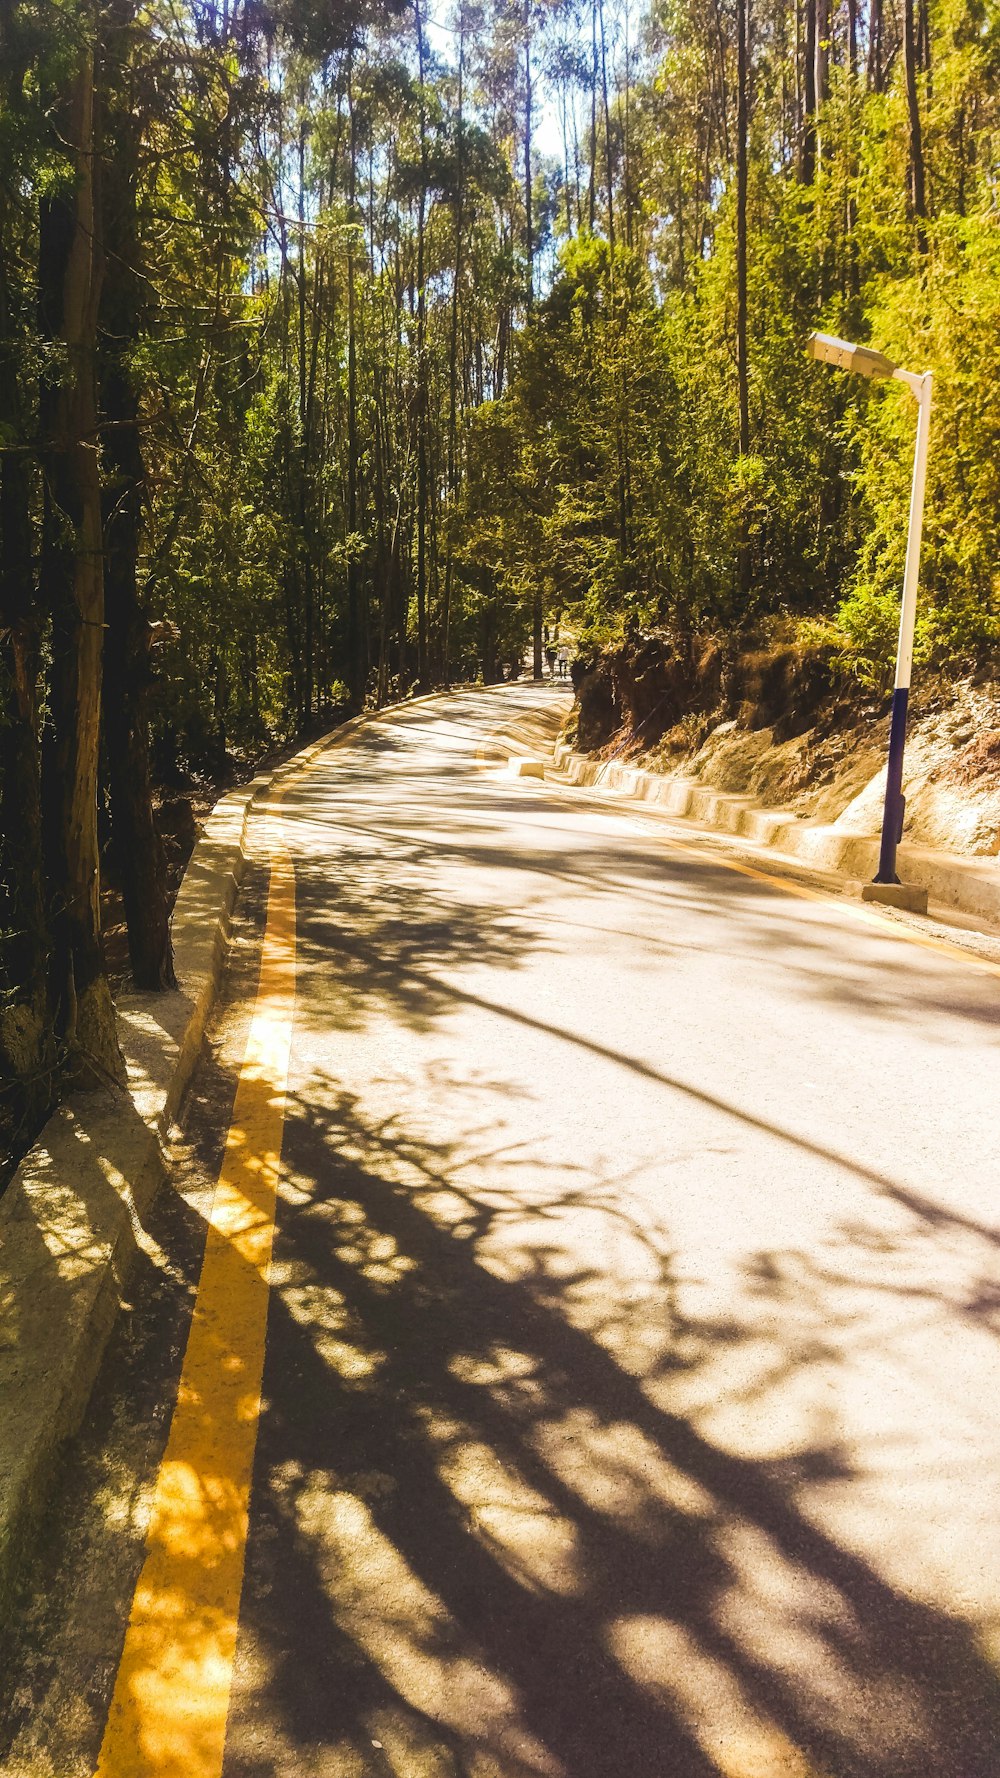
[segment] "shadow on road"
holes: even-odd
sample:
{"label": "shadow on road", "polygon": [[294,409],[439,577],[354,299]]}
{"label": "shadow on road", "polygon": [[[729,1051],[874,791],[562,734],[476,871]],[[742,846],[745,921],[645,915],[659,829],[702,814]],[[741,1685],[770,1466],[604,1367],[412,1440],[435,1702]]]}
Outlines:
{"label": "shadow on road", "polygon": [[[996,1232],[835,1149],[560,1025],[472,992],[460,977],[469,964],[514,972],[555,942],[536,889],[539,877],[577,888],[609,908],[624,889],[662,909],[694,909],[726,939],[738,904],[740,957],[775,955],[806,989],[878,1019],[919,1018],[936,1003],[935,969],[865,935],[849,972],[821,916],[789,930],[788,907],[765,886],[592,826],[567,847],[567,804],[532,792],[533,844],[504,852],[496,814],[526,812],[523,796],[465,782],[465,759],[420,781],[419,810],[388,789],[374,811],[367,764],[338,771],[332,884],[300,829],[302,1028],[331,1016],[314,992],[331,967],[340,986],[333,1023],[360,1034],[378,1017],[426,1031],[461,1005],[528,1027],[700,1102],[712,1114],[791,1146],[808,1166],[842,1169],[898,1213],[899,1229],[845,1216],[825,1256],[788,1250],[748,1254],[743,1285],[754,1314],[688,1321],[678,1306],[678,1264],[668,1237],[630,1217],[603,1180],[546,1186],[538,1165],[494,1145],[424,1141],[394,1116],[373,1122],[362,1102],[319,1069],[289,1109],[285,1156],[290,1181],[282,1208],[243,1622],[241,1682],[231,1723],[227,1778],[311,1772],[579,1778],[757,1778],[987,1778],[1000,1771],[998,1678],[968,1626],[899,1589],[806,1510],[806,1490],[863,1482],[836,1431],[817,1431],[791,1458],[752,1461],[705,1432],[703,1414],[671,1406],[674,1386],[732,1355],[750,1413],[842,1361],[844,1340],[875,1338],[857,1295],[914,1300],[921,1314],[996,1327]],[[566,1216],[595,1216],[645,1255],[643,1292],[611,1306],[596,1270],[568,1269],[558,1230]],[[460,901],[441,873],[442,860],[498,873],[494,902]],[[995,1007],[976,985],[948,1014],[981,1027],[995,1022]],[[296,800],[292,822],[330,823],[330,803],[315,787]],[[674,948],[667,920],[656,943],[664,968]],[[752,1360],[764,1326],[768,1362]],[[487,1157],[493,1188],[475,1184]]]}
{"label": "shadow on road", "polygon": [[[677,1071],[573,1028],[557,1003],[545,1016],[504,999],[503,986],[554,947],[624,941],[623,902],[649,912],[648,955],[665,972],[696,941],[740,970],[766,961],[807,997],[893,1031],[942,1006],[941,964],[863,931],[847,964],[837,912],[793,921],[780,894],[624,829],[620,817],[470,774],[482,713],[472,703],[449,756],[418,770],[420,713],[343,753],[285,805],[299,884],[299,1032],[315,1058],[289,1104],[252,1518],[225,1778],[996,1778],[1000,1773],[1000,1684],[972,1627],[886,1579],[892,1569],[812,1510],[818,1496],[867,1486],[834,1412],[816,1415],[790,1456],[754,1459],[711,1428],[697,1386],[729,1390],[752,1427],[892,1341],[897,1311],[989,1341],[1000,1329],[996,1230],[867,1162],[848,1132],[837,1146]],[[504,1078],[453,1079],[456,1137],[431,1140],[402,1115],[378,1116],[321,1061],[324,1032],[359,1043],[376,1025],[433,1033],[460,1008],[587,1058],[592,1057],[796,1158],[803,1172],[852,1180],[857,1190],[823,1248],[747,1249],[737,1295],[715,1314],[686,1311],[684,1260],[666,1214],[657,1227],[629,1205],[628,1180],[512,1148],[488,1105],[511,1090]],[[163,1317],[177,1358],[205,1231],[198,1211],[174,1201],[158,1216],[134,1295],[160,1363],[152,1391],[138,1341],[123,1374],[143,1414],[164,1390]],[[233,1094],[232,1064],[203,1064],[191,1139],[206,1179],[213,1176]],[[970,972],[968,989],[946,997],[950,1031],[992,1044],[996,999]],[[564,1229],[590,1218],[597,1252],[628,1250],[634,1287],[609,1292],[607,1275],[573,1257]],[[87,1679],[88,1646],[75,1649],[96,1747],[116,1657]],[[91,1552],[100,1563],[121,1543],[121,1475]],[[109,1652],[135,1576],[124,1561],[100,1631]],[[510,849],[498,821],[506,813],[530,822],[530,843]],[[546,885],[579,892],[579,904],[553,920]],[[463,893],[464,868],[494,877],[491,897]],[[136,1495],[158,1460],[156,1437],[137,1458]],[[926,1527],[902,1510],[894,1519],[918,1543]]]}
{"label": "shadow on road", "polygon": [[[485,1257],[496,1222],[525,1206],[489,1207],[452,1176],[446,1151],[425,1152],[392,1128],[366,1129],[348,1099],[322,1112],[311,1095],[289,1121],[287,1158],[299,1203],[285,1206],[272,1315],[243,1628],[253,1646],[254,1694],[236,1712],[226,1771],[243,1777],[298,1768],[252,1755],[255,1725],[291,1748],[353,1751],[358,1771],[409,1774],[418,1754],[448,1748],[448,1760],[426,1768],[463,1774],[704,1774],[809,1770],[871,1778],[985,1778],[996,1770],[1000,1687],[967,1628],[899,1593],[806,1518],[795,1501],[803,1482],[844,1477],[843,1453],[817,1444],[786,1467],[737,1459],[656,1403],[656,1386],[671,1366],[696,1367],[712,1342],[739,1342],[739,1327],[688,1328],[672,1309],[671,1257],[656,1251],[657,1305],[672,1351],[652,1375],[630,1376],[608,1351],[621,1327],[585,1332],[577,1320],[584,1277],[549,1272],[543,1245],[532,1275],[505,1279]],[[544,1218],[566,1206],[533,1202],[530,1214]],[[794,1747],[813,1764],[788,1763]]]}

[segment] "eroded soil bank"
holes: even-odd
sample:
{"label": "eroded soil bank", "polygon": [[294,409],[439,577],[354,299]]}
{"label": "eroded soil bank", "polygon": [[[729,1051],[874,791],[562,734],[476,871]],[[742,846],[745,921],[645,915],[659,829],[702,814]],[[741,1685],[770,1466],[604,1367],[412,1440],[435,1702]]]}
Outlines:
{"label": "eroded soil bank", "polygon": [[[658,633],[636,637],[611,650],[578,657],[573,670],[577,699],[568,736],[583,753],[625,759],[648,770],[684,776],[727,792],[751,795],[762,804],[872,835],[880,831],[889,700],[856,683],[827,649],[782,644],[736,649],[719,639],[684,638]],[[978,856],[1000,854],[1000,681],[982,669],[955,679],[927,672],[915,675],[906,759],[907,837],[920,844]]]}

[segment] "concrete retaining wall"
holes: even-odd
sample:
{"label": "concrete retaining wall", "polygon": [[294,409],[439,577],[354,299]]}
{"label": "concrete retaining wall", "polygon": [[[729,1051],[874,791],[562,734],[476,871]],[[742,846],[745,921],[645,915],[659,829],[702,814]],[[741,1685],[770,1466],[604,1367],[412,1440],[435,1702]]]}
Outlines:
{"label": "concrete retaining wall", "polygon": [[[658,775],[616,762],[594,761],[559,743],[554,750],[554,764],[571,784],[604,789],[653,803],[670,813],[711,826],[801,862],[863,880],[870,880],[878,867],[879,840],[839,825],[799,818],[784,811],[764,808],[749,797],[725,793],[676,775]],[[898,873],[902,879],[926,888],[932,901],[991,922],[1000,923],[1000,861],[965,858],[903,843],[898,850]]]}

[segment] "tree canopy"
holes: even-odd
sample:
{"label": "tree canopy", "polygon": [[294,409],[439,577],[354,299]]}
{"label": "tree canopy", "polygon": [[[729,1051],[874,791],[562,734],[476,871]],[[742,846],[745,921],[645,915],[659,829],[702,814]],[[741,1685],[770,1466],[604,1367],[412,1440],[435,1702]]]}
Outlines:
{"label": "tree canopy", "polygon": [[152,808],[154,783],[317,730],[340,713],[454,681],[512,673],[562,613],[594,644],[649,626],[730,634],[772,623],[821,640],[873,684],[893,651],[914,421],[907,396],[810,365],[801,347],[813,326],[874,343],[910,368],[938,373],[918,646],[924,658],[979,660],[995,651],[1000,623],[1000,13],[971,0],[562,0],[454,0],[437,16],[409,0],[0,0],[0,1121],[8,1148],[24,1141],[66,1081],[108,1080],[121,1072],[99,930],[101,866],[113,858],[123,888],[134,981],[152,989],[172,984],[163,855]]}

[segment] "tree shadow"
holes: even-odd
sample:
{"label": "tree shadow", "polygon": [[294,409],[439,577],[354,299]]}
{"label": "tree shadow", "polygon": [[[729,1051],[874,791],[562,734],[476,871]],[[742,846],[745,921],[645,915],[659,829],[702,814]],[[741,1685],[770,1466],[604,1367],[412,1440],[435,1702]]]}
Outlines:
{"label": "tree shadow", "polygon": [[[779,892],[610,825],[604,833],[547,790],[469,779],[467,754],[482,732],[478,703],[439,771],[395,731],[342,751],[282,806],[299,882],[299,1038],[316,1060],[291,1099],[238,1659],[226,1759],[226,1777],[565,1778],[772,1778],[990,1778],[1000,1771],[998,1681],[972,1626],[891,1579],[893,1564],[821,1516],[816,1501],[870,1484],[832,1413],[777,1456],[747,1455],[770,1438],[726,1436],[709,1410],[726,1408],[765,1430],[802,1391],[878,1354],[912,1315],[992,1339],[997,1324],[996,1229],[864,1161],[859,1142],[826,1143],[648,1054],[577,1028],[563,1013],[505,999],[504,983],[566,941],[546,899],[548,885],[572,892],[596,943],[652,932],[660,967],[699,944],[738,968],[761,963],[784,974],[788,988],[895,1030],[940,1002],[941,964],[863,933],[847,972],[837,910],[803,919]],[[457,1113],[437,1139],[343,1088],[322,1046],[367,1037],[381,1022],[413,1034],[437,1033],[457,1010],[603,1066],[687,1101],[717,1127],[751,1133],[816,1176],[858,1186],[822,1247],[744,1251],[739,1290],[713,1311],[692,1312],[677,1233],[629,1207],[627,1166],[604,1173],[512,1138],[496,1108],[513,1090],[499,1072],[443,1078]],[[211,1169],[232,1083],[218,1065],[199,1074],[201,1160]],[[948,1009],[957,1029],[979,1036],[996,1013],[985,982]],[[587,1259],[564,1238],[568,1224],[588,1227]],[[167,1227],[160,1245],[184,1277]]]}
{"label": "tree shadow", "polygon": [[643,1312],[657,1314],[667,1350],[648,1374],[629,1374],[611,1348],[628,1344],[629,1307],[604,1303],[600,1328],[580,1324],[582,1272],[566,1273],[542,1241],[518,1275],[499,1274],[493,1237],[505,1217],[556,1217],[582,1204],[508,1193],[492,1205],[465,1188],[440,1146],[429,1152],[390,1125],[371,1129],[346,1096],[320,1110],[313,1091],[289,1116],[285,1159],[291,1185],[282,1208],[241,1633],[249,1681],[236,1691],[226,1772],[244,1778],[302,1770],[412,1772],[597,1775],[823,1771],[836,1778],[985,1778],[996,1771],[1000,1688],[969,1627],[890,1586],[870,1564],[823,1532],[799,1504],[804,1483],[851,1480],[850,1464],[837,1446],[817,1442],[788,1465],[736,1456],[700,1431],[695,1416],[665,1410],[655,1387],[675,1366],[687,1371],[748,1334],[738,1325],[691,1326],[676,1307],[674,1259],[633,1222],[629,1238],[648,1247],[657,1282]]}
{"label": "tree shadow", "polygon": [[[414,712],[354,737],[350,748],[331,755],[328,767],[291,791],[283,807],[307,916],[322,896],[325,935],[358,933],[390,960],[397,944],[403,960],[460,962],[476,945],[477,923],[492,945],[491,959],[506,968],[551,939],[545,889],[595,898],[601,916],[623,897],[664,921],[654,940],[661,956],[692,940],[679,924],[694,914],[707,926],[703,949],[777,967],[790,994],[850,1011],[891,1030],[907,1025],[924,1030],[936,1014],[937,1042],[961,1041],[969,1024],[1000,1032],[1000,1002],[993,980],[970,952],[967,968],[901,942],[892,924],[850,923],[850,945],[844,943],[844,910],[835,903],[793,901],[769,884],[730,870],[707,846],[703,861],[634,825],[635,810],[618,810],[583,794],[526,780],[508,785],[495,773],[481,776],[469,767],[476,740],[482,737],[481,703],[469,696],[468,731],[456,720],[448,747],[435,740],[441,731]],[[494,905],[476,909],[455,886],[462,872],[474,873],[478,889],[492,873]],[[507,931],[494,931],[488,917],[503,907]],[[335,872],[316,860],[336,844]],[[518,941],[513,927],[524,918],[530,922]]]}
{"label": "tree shadow", "polygon": [[[536,1774],[815,1772],[883,1778],[983,1778],[997,1770],[997,1681],[969,1626],[887,1580],[883,1566],[825,1529],[811,1506],[817,1491],[866,1480],[833,1424],[784,1457],[753,1460],[716,1435],[673,1382],[722,1372],[748,1412],[765,1414],[814,1370],[841,1365],[849,1331],[860,1354],[883,1337],[876,1319],[858,1317],[857,1291],[981,1328],[993,1325],[996,1231],[845,1153],[636,1056],[469,986],[469,970],[514,971],[557,943],[545,903],[546,884],[590,897],[591,930],[607,937],[615,904],[662,912],[655,953],[666,962],[691,940],[682,923],[694,913],[708,925],[705,948],[780,967],[793,991],[896,1026],[942,1004],[939,960],[898,952],[891,934],[862,928],[847,970],[839,911],[800,909],[769,887],[622,831],[616,816],[605,835],[546,789],[460,779],[461,759],[431,769],[420,753],[419,790],[394,734],[380,740],[377,784],[366,752],[286,805],[300,886],[301,1028],[318,1036],[332,1010],[311,991],[326,970],[347,988],[331,1012],[335,1028],[362,1033],[380,1017],[426,1033],[457,1008],[472,1009],[588,1053],[798,1152],[805,1165],[844,1170],[898,1219],[844,1215],[824,1253],[748,1253],[740,1308],[692,1322],[678,1307],[682,1279],[666,1238],[636,1224],[598,1181],[567,1185],[566,1170],[491,1147],[489,1189],[465,1140],[429,1142],[343,1092],[320,1071],[289,1115],[286,1156],[290,1182],[279,1241],[237,1693],[226,1769],[233,1774],[330,1770]],[[622,1218],[648,1263],[640,1296],[618,1302],[595,1267],[567,1267],[562,1218]],[[996,1023],[986,981],[946,1000],[957,1029]],[[337,879],[316,860],[316,832],[296,831],[300,819],[322,825]],[[464,872],[494,873],[487,901],[462,894]],[[935,1286],[934,1265],[946,1249],[958,1259]],[[532,1230],[505,1263],[510,1230]]]}

